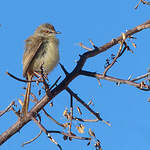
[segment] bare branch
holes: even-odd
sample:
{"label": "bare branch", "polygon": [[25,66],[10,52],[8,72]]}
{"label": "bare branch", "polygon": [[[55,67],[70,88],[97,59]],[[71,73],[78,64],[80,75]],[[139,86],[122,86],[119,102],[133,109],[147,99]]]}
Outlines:
{"label": "bare branch", "polygon": [[71,138],[83,140],[91,140],[91,138],[87,137],[82,137],[71,135],[64,132],[58,131],[56,131],[52,130],[51,132],[51,130],[46,132],[51,133],[56,133],[64,135]]}
{"label": "bare branch", "polygon": [[58,77],[58,78],[50,88],[50,91],[55,85],[56,87],[59,80],[60,80],[61,76]]}
{"label": "bare branch", "polygon": [[[53,121],[58,125],[64,128],[66,128],[66,126],[65,125],[60,123],[53,118],[53,117],[48,114],[44,108],[42,108],[43,111],[47,117]],[[34,102],[37,103],[38,101],[36,97],[32,92],[31,95],[33,98],[34,96]]]}
{"label": "bare branch", "polygon": [[79,102],[86,108],[95,116],[96,116],[96,118],[102,121],[103,120],[100,116],[99,113],[94,112],[89,106],[90,105],[88,105],[82,100],[76,95],[78,94],[75,94],[68,86],[66,89],[68,93],[69,93]]}
{"label": "bare branch", "polygon": [[116,56],[113,60],[113,62],[109,65],[108,65],[104,71],[103,76],[105,76],[107,72],[115,63],[117,59],[121,56],[121,52],[123,45],[124,41],[122,42],[121,43],[120,47]]}
{"label": "bare branch", "polygon": [[73,95],[70,94],[70,119],[69,130],[69,134],[71,134],[72,121],[73,117]]}
{"label": "bare branch", "polygon": [[150,72],[149,72],[145,74],[137,77],[136,78],[131,80],[132,82],[137,81],[150,76]]}
{"label": "bare branch", "polygon": [[80,47],[82,47],[84,49],[89,50],[87,51],[92,51],[94,49],[86,47],[83,43],[79,43]]}
{"label": "bare branch", "polygon": [[13,100],[6,109],[2,111],[0,111],[0,117],[10,110],[11,108],[15,103]]}
{"label": "bare branch", "polygon": [[61,146],[48,134],[48,132],[42,124],[34,117],[32,117],[32,119],[39,127],[48,137],[52,143],[53,141],[54,145],[55,143],[57,147],[61,150],[62,150]]}
{"label": "bare branch", "polygon": [[29,144],[37,139],[42,133],[41,129],[39,133],[36,137],[35,137],[31,139],[31,140],[26,142],[21,145],[24,146],[28,144]]}
{"label": "bare branch", "polygon": [[142,89],[141,87],[141,83],[137,83],[131,80],[130,82],[130,80],[126,80],[113,77],[109,76],[103,76],[102,74],[94,73],[96,72],[83,71],[83,70],[79,73],[82,75],[83,75],[96,78],[97,79],[102,79],[118,83],[121,84],[119,83],[123,84],[127,84],[138,88],[142,90],[144,90],[144,88],[148,90],[150,90],[150,86],[145,84],[146,85],[143,85]]}
{"label": "bare branch", "polygon": [[43,109],[42,109],[46,116],[53,121],[58,125],[64,128],[67,128],[65,126],[57,121],[45,111],[44,107]]}
{"label": "bare branch", "polygon": [[135,9],[137,9],[141,2],[142,3],[148,5],[150,5],[150,2],[144,0],[140,0],[138,4],[136,5]]}
{"label": "bare branch", "polygon": [[[0,145],[7,141],[8,139],[16,133],[26,124],[33,119],[31,118],[33,117],[47,104],[57,95],[65,89],[67,88],[71,81],[75,79],[78,76],[82,74],[80,73],[83,67],[87,60],[88,59],[104,52],[115,45],[118,44],[119,41],[122,41],[123,38],[122,35],[114,39],[102,46],[98,48],[96,48],[91,51],[85,52],[84,54],[80,55],[80,58],[75,67],[69,75],[64,78],[64,80],[60,81],[62,82],[50,92],[51,94],[47,96],[47,94],[39,101],[38,101],[36,105],[34,105],[32,109],[27,114],[25,119],[20,121],[21,120],[19,120],[7,130],[0,135]],[[144,23],[130,30],[129,30],[125,33],[125,37],[132,37],[130,36],[141,31],[145,29],[150,28],[150,20],[149,20]],[[134,87],[139,87],[139,84],[135,84],[134,82],[128,81],[129,85],[136,86]],[[107,76],[104,78],[107,79],[114,80],[116,83],[116,79],[110,78]],[[97,117],[100,119],[102,118]],[[127,83],[127,81],[124,82]],[[99,78],[99,75],[98,76]],[[118,81],[119,83],[119,80]]]}
{"label": "bare branch", "polygon": [[110,126],[111,126],[108,122],[104,121],[100,116],[100,114],[92,110],[89,106],[90,105],[88,105],[81,99],[77,96],[78,95],[74,93],[71,89],[67,87],[66,89],[68,93],[69,92],[74,98],[75,96],[75,99],[79,102],[87,109],[92,113],[90,114],[93,114],[96,118]]}
{"label": "bare branch", "polygon": [[73,117],[74,120],[77,120],[83,122],[98,122],[100,120],[98,119],[82,119],[77,117]]}
{"label": "bare branch", "polygon": [[28,82],[36,82],[38,80],[34,80],[30,81],[21,79],[8,72],[5,73],[16,80],[27,83]]}
{"label": "bare branch", "polygon": [[67,77],[69,74],[65,68],[61,63],[58,64],[62,67],[61,68],[64,72]]}
{"label": "bare branch", "polygon": [[89,40],[93,47],[96,48],[98,47],[96,46],[95,46],[94,42],[91,40]]}

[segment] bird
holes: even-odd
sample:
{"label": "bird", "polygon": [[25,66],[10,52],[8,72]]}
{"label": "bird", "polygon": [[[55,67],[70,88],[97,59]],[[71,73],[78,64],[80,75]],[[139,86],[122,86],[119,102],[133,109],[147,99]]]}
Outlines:
{"label": "bird", "polygon": [[[44,74],[47,74],[51,72],[58,63],[59,61],[59,41],[56,37],[56,34],[60,34],[60,32],[56,32],[56,31],[53,25],[48,23],[44,23],[46,24],[42,24],[35,30],[34,34],[29,37],[25,40],[25,48],[23,56],[23,75],[26,79],[28,81],[32,81],[32,78],[38,74],[40,75],[43,71]],[[31,82],[27,82],[27,86],[23,104],[22,109],[22,115],[25,116],[27,115],[29,105],[31,88]],[[42,71],[41,69],[42,66]]]}

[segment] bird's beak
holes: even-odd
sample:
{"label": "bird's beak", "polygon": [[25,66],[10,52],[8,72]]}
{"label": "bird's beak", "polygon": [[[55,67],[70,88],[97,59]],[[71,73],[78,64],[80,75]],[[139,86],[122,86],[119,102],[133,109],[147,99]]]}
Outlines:
{"label": "bird's beak", "polygon": [[57,34],[61,34],[61,32],[54,32]]}

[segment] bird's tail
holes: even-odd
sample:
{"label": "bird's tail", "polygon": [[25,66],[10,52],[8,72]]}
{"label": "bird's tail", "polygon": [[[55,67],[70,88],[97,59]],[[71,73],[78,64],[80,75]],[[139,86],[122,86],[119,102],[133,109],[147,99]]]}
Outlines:
{"label": "bird's tail", "polygon": [[[28,109],[30,98],[31,86],[31,82],[29,82],[28,81],[26,91],[24,99],[23,107],[22,108],[22,113],[24,117],[27,113],[28,111]],[[32,77],[30,75],[28,79],[30,81],[31,81]]]}

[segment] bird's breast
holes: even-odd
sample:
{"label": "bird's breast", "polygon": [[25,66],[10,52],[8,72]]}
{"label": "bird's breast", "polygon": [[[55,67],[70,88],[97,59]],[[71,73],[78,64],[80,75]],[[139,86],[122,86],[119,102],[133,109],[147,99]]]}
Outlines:
{"label": "bird's breast", "polygon": [[45,42],[42,47],[37,54],[34,59],[32,64],[33,68],[33,71],[40,72],[41,72],[41,65],[42,67],[44,72],[48,73],[52,71],[59,61],[59,55],[58,44],[59,46],[58,41],[59,40],[55,38],[53,39],[53,38],[46,41]]}

